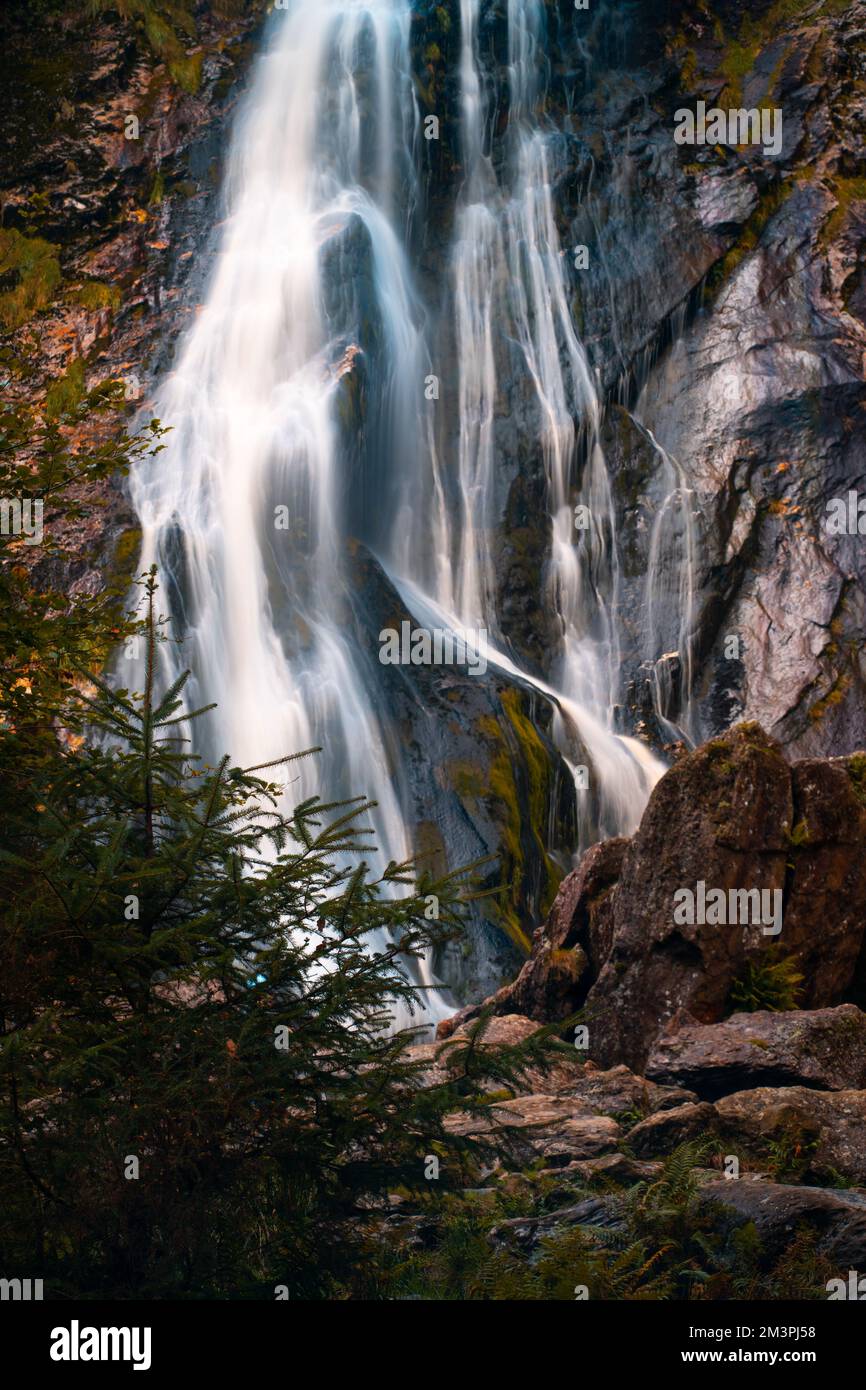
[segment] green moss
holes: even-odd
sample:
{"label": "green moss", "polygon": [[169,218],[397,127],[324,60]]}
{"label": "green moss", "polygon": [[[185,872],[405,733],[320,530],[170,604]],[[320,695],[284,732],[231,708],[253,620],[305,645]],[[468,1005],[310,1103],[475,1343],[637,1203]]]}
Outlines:
{"label": "green moss", "polygon": [[136,562],[141,546],[142,537],[141,530],[137,527],[131,527],[124,531],[117,543],[114,553],[113,564],[119,573],[131,572]]}
{"label": "green moss", "polygon": [[787,836],[789,844],[795,848],[799,848],[809,844],[810,838],[808,823],[804,819],[797,822]]}
{"label": "green moss", "polygon": [[46,396],[45,409],[48,417],[54,419],[61,417],[69,413],[79,404],[85,393],[85,366],[83,358],[75,358],[63,376],[50,384]]}
{"label": "green moss", "polygon": [[866,178],[836,176],[831,181],[831,188],[836,200],[836,207],[829,215],[821,231],[820,243],[825,250],[838,236],[847,218],[852,205],[859,202],[866,203]]}
{"label": "green moss", "polygon": [[448,762],[448,772],[451,783],[458,795],[462,798],[477,799],[482,797],[486,790],[486,783],[480,766],[466,760],[455,760]]}
{"label": "green moss", "polygon": [[793,180],[785,180],[774,184],[766,191],[743,228],[737,241],[723,257],[712,267],[707,276],[704,291],[704,300],[711,303],[736,269],[756,248],[765,227],[771,218],[786,201],[794,187]]}
{"label": "green moss", "polygon": [[[777,0],[765,12],[755,17],[747,11],[735,35],[726,35],[720,24],[716,27],[716,36],[722,46],[720,70],[726,81],[726,87],[722,95],[725,100],[736,104],[740,102],[745,78],[752,72],[761,53],[787,26],[799,20],[807,21],[817,10],[816,0]],[[839,13],[846,7],[848,0],[825,0],[820,14]],[[768,84],[771,91],[786,53],[785,49]]]}
{"label": "green moss", "polygon": [[203,58],[203,53],[199,52],[194,54],[176,58],[168,62],[168,70],[172,78],[180,88],[190,94],[194,94],[200,89]]}
{"label": "green moss", "polygon": [[547,823],[549,791],[549,755],[533,724],[523,712],[520,693],[509,689],[500,696],[506,724],[490,715],[478,720],[478,731],[494,749],[485,782],[481,769],[473,763],[458,760],[449,764],[450,778],[459,795],[471,798],[491,797],[497,805],[500,840],[499,857],[503,887],[495,903],[496,923],[526,956],[532,947],[520,913],[528,893],[534,892],[527,870],[527,848],[532,844],[533,856],[547,869],[537,910],[543,916],[549,909],[562,876],[549,856],[540,834]]}
{"label": "green moss", "polygon": [[860,803],[866,806],[866,752],[857,752],[848,759],[848,774],[851,781],[855,796]]}
{"label": "green moss", "polygon": [[148,198],[148,204],[152,206],[158,206],[162,203],[165,192],[165,185],[164,176],[162,170],[157,170],[154,178]]}
{"label": "green moss", "polygon": [[196,27],[194,19],[184,5],[171,0],[111,0],[89,0],[89,8],[95,13],[110,10],[117,10],[122,17],[136,25],[154,55],[164,62],[171,78],[183,90],[193,94],[199,90],[203,53],[187,54],[184,43],[194,43],[196,38]]}
{"label": "green moss", "polygon": [[89,310],[95,311],[105,309],[115,311],[119,308],[121,301],[121,291],[117,285],[110,285],[100,281],[92,280],[73,288],[70,292],[70,296],[74,302]]}
{"label": "green moss", "polygon": [[821,720],[830,708],[840,705],[844,700],[852,681],[850,673],[841,673],[836,678],[827,694],[812,705],[807,713],[809,718],[813,723]]}
{"label": "green moss", "polygon": [[15,330],[50,304],[63,279],[55,247],[43,239],[26,237],[14,229],[0,231],[0,325],[7,330]]}

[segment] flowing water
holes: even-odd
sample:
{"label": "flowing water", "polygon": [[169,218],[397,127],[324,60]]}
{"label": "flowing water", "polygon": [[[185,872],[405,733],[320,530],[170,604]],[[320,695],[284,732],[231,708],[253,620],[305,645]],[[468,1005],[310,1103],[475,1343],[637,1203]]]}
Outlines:
{"label": "flowing water", "polygon": [[[437,442],[423,388],[432,368],[428,308],[420,302],[409,250],[417,224],[420,123],[412,78],[408,0],[300,0],[276,18],[234,132],[225,187],[225,217],[205,302],[182,340],[174,369],[159,388],[155,413],[172,428],[164,451],[131,480],[144,538],[143,563],[158,562],[178,646],[164,645],[165,679],[190,666],[195,703],[216,700],[201,751],[249,765],[316,744],[323,756],[300,766],[286,804],[323,789],[330,799],[364,792],[378,803],[372,818],[383,863],[413,855],[413,814],[381,715],[377,653],[360,646],[349,623],[345,538],[360,535],[380,557],[418,623],[489,631],[493,666],[530,684],[553,704],[555,737],[578,782],[581,848],[598,836],[632,830],[663,765],[643,745],[612,730],[620,663],[615,620],[619,576],[614,508],[600,438],[602,407],[571,313],[565,259],[554,217],[549,137],[540,114],[545,80],[544,7],[539,0],[509,0],[509,111],[504,160],[496,169],[490,155],[488,81],[477,43],[480,0],[461,0],[460,114],[464,177],[456,208],[446,307],[457,355],[454,447]],[[526,377],[535,403],[548,502],[549,552],[545,591],[561,637],[545,681],[525,676],[500,632],[491,539],[496,527],[496,418],[504,337],[517,346],[516,369]],[[367,484],[352,487],[340,395],[360,352],[367,363],[368,418],[359,463]],[[430,1017],[449,1011],[427,967],[422,972]],[[664,548],[669,527],[662,518],[654,545]],[[578,530],[575,508],[584,508],[589,524]]]}

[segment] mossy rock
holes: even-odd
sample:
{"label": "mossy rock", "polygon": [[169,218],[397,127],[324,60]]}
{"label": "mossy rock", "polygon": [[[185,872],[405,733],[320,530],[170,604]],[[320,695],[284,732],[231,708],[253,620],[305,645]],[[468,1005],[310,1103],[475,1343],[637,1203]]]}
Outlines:
{"label": "mossy rock", "polygon": [[54,244],[37,237],[25,237],[17,229],[0,230],[0,325],[7,331],[14,331],[50,304],[62,282],[62,273]]}

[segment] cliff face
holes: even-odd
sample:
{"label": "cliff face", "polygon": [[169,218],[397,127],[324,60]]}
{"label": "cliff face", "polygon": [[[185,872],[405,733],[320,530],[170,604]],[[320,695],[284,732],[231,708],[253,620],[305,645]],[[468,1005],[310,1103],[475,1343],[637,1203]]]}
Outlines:
{"label": "cliff face", "polygon": [[[828,504],[864,487],[864,249],[863,40],[866,11],[862,4],[776,2],[745,7],[723,1],[719,5],[596,6],[590,19],[565,3],[547,5],[551,60],[547,109],[559,224],[577,323],[608,403],[604,443],[613,482],[623,579],[617,614],[627,676],[628,722],[656,735],[650,689],[659,676],[681,687],[690,666],[693,735],[716,734],[738,718],[756,718],[796,754],[851,751],[864,739],[866,712],[860,643],[864,614],[864,556],[860,537],[826,530]],[[536,420],[515,391],[498,414],[497,444],[504,469],[513,471],[501,505],[508,524],[498,555],[503,610],[512,639],[528,663],[544,665],[551,641],[538,601],[545,540],[532,525],[543,489]],[[674,138],[677,110],[710,107],[778,110],[783,118],[778,150],[750,144],[677,145]],[[504,6],[483,5],[479,36],[500,115],[491,136],[494,162],[508,98]],[[423,6],[431,111],[447,101],[454,63],[442,17],[456,6]],[[653,554],[653,541],[674,481],[681,485],[683,515]],[[460,176],[456,151],[436,151],[437,196]],[[695,595],[687,653],[675,612],[684,585]],[[647,632],[647,574],[666,613],[654,635]],[[646,659],[650,636],[660,637],[667,669]],[[583,244],[588,266],[577,270],[568,251]]]}
{"label": "cliff face", "polygon": [[[25,4],[12,2],[0,14],[0,44],[10,61],[3,99],[3,137],[0,148],[0,325],[10,356],[5,384],[12,397],[42,398],[55,413],[107,378],[123,380],[128,419],[141,409],[156,375],[171,359],[173,348],[208,270],[207,249],[217,211],[226,126],[237,101],[255,46],[259,7],[232,3],[200,6],[176,32],[113,11],[93,17],[86,5]],[[106,501],[82,536],[81,555],[68,584],[86,592],[97,590],[119,541],[134,563],[134,520],[119,486],[106,488]],[[106,418],[100,426],[108,431],[121,422]]]}
{"label": "cliff face", "polygon": [[[618,611],[631,722],[654,735],[646,634],[646,578],[649,567],[663,600],[681,584],[684,564],[696,596],[690,658],[697,730],[709,736],[739,717],[756,718],[796,754],[851,751],[866,735],[860,632],[864,621],[864,558],[859,536],[827,533],[827,503],[864,489],[863,373],[866,333],[863,3],[777,1],[767,7],[601,6],[588,18],[563,1],[547,5],[550,63],[547,111],[562,245],[588,247],[587,268],[569,267],[575,317],[608,401],[604,441],[614,489],[623,577]],[[4,48],[16,58],[6,92],[0,174],[3,327],[36,363],[42,384],[73,392],[111,375],[125,378],[132,409],[167,362],[207,274],[227,121],[237,101],[257,38],[257,5],[198,5],[192,30],[154,47],[152,34],[109,13],[94,20],[73,9],[8,5],[2,16]],[[556,639],[543,598],[543,477],[534,414],[516,384],[497,412],[498,508],[504,524],[496,543],[502,622],[531,669],[548,668]],[[423,284],[442,283],[461,169],[457,119],[459,4],[415,4],[414,40],[419,108],[441,118],[441,139],[425,144],[428,213],[416,253]],[[674,113],[699,102],[782,110],[784,134],[778,154],[753,145],[677,146]],[[508,98],[505,6],[482,3],[478,42],[495,98],[491,156],[499,161]],[[652,558],[649,541],[671,486],[665,452],[682,468],[695,535],[690,563],[675,542]],[[676,653],[682,634],[671,617],[666,650]]]}

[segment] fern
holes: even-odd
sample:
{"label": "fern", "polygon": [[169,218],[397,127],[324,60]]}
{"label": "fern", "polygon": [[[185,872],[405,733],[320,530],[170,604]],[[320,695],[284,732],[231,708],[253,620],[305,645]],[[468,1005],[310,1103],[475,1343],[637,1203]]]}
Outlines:
{"label": "fern", "polygon": [[805,976],[799,971],[793,957],[780,955],[778,946],[771,946],[760,956],[747,962],[742,975],[732,986],[729,998],[729,1012],[790,1011],[798,1007]]}

